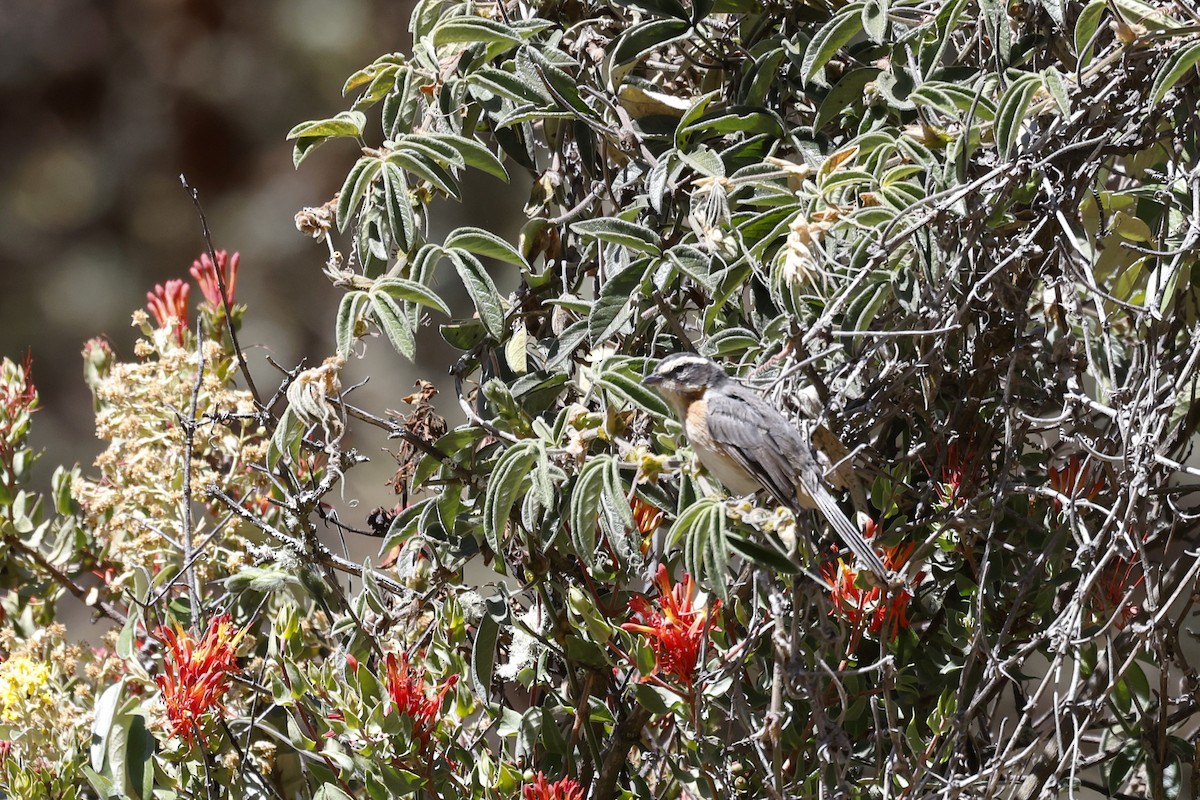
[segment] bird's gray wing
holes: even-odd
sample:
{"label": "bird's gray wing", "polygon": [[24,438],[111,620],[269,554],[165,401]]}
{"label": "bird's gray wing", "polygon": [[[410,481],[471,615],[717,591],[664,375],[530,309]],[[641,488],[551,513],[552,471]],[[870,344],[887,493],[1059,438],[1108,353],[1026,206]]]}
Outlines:
{"label": "bird's gray wing", "polygon": [[750,472],[777,501],[797,511],[796,470],[788,458],[788,452],[797,445],[789,439],[799,440],[800,436],[782,414],[752,392],[740,386],[719,393],[711,392],[706,396],[708,430],[715,444],[737,461],[743,468]]}
{"label": "bird's gray wing", "polygon": [[889,580],[889,571],[873,548],[868,544],[857,527],[846,517],[821,482],[820,472],[810,447],[798,430],[774,407],[744,387],[737,386],[726,392],[708,394],[708,429],[713,441],[753,475],[775,499],[796,513],[803,507],[817,508],[863,565],[885,582]]}

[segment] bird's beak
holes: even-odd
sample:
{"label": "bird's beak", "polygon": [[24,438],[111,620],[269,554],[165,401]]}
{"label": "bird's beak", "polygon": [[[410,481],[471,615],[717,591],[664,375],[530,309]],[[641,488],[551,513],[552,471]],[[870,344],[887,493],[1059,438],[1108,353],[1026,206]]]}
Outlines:
{"label": "bird's beak", "polygon": [[642,384],[646,386],[655,386],[661,384],[665,378],[656,372],[650,372],[643,377]]}

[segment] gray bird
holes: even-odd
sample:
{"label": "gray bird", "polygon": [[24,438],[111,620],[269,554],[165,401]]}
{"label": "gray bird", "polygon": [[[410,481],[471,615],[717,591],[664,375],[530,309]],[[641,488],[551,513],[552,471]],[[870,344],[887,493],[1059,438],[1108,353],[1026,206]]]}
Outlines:
{"label": "gray bird", "polygon": [[775,407],[727,375],[723,368],[711,360],[694,354],[680,353],[664,358],[642,382],[655,388],[677,411],[689,441],[704,467],[729,490],[738,495],[749,495],[763,490],[795,513],[802,509],[818,509],[866,569],[886,584],[891,584],[891,572],[825,488],[821,469],[810,443]]}

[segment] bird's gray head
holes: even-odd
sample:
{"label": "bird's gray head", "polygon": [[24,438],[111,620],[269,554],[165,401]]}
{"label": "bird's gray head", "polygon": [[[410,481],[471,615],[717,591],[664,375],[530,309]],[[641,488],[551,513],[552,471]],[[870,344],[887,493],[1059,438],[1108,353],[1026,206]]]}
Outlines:
{"label": "bird's gray head", "polygon": [[677,353],[662,359],[654,369],[643,379],[643,384],[655,387],[659,392],[665,395],[687,396],[701,394],[708,389],[730,380],[724,369],[712,360],[690,353]]}

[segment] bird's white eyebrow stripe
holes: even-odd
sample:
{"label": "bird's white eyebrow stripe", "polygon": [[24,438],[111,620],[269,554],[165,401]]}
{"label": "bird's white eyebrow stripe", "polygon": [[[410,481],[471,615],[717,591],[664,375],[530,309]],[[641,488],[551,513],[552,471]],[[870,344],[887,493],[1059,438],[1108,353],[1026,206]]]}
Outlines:
{"label": "bird's white eyebrow stripe", "polygon": [[680,366],[704,365],[709,363],[709,359],[696,355],[686,355],[682,356],[673,356],[660,362],[659,369],[665,366],[667,366],[673,369]]}

